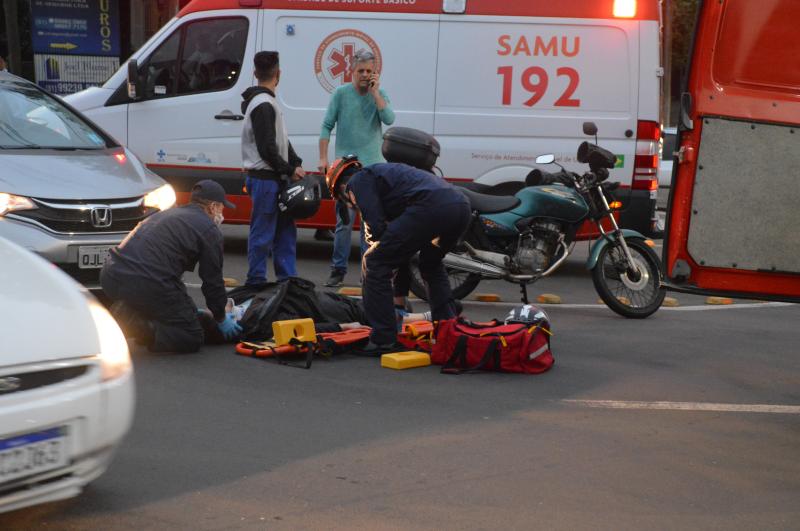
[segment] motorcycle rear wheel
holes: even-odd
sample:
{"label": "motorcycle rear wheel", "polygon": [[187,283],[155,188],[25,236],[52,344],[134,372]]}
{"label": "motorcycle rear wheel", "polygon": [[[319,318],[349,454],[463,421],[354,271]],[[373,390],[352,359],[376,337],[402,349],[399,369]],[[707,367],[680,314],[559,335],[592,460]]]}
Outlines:
{"label": "motorcycle rear wheel", "polygon": [[[460,300],[468,296],[477,286],[481,279],[481,275],[474,273],[468,273],[463,271],[450,268],[446,268],[447,273],[454,299]],[[412,293],[421,299],[428,300],[427,292],[416,259],[410,263],[411,279],[410,286]]]}
{"label": "motorcycle rear wheel", "polygon": [[662,276],[657,255],[645,242],[639,239],[630,239],[626,242],[642,277],[638,279],[631,278],[627,272],[627,261],[623,249],[616,245],[608,245],[601,250],[597,264],[592,271],[593,283],[599,295],[605,304],[615,312],[627,318],[643,319],[649,316],[659,309],[666,295],[666,291],[662,284]]}

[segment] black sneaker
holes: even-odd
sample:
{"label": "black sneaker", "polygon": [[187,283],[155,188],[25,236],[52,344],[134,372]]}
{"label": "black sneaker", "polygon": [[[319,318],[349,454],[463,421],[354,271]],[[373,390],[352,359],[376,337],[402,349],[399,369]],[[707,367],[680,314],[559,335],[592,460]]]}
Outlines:
{"label": "black sneaker", "polygon": [[345,273],[337,270],[333,270],[329,278],[325,283],[324,286],[329,287],[341,287],[344,283]]}
{"label": "black sneaker", "polygon": [[314,239],[318,241],[334,241],[334,235],[332,231],[327,229],[317,229],[314,235]]}
{"label": "black sneaker", "polygon": [[386,344],[379,344],[373,343],[371,339],[370,339],[367,345],[359,349],[354,350],[353,354],[360,356],[371,357],[379,357],[384,354],[407,350],[404,346],[397,342]]}

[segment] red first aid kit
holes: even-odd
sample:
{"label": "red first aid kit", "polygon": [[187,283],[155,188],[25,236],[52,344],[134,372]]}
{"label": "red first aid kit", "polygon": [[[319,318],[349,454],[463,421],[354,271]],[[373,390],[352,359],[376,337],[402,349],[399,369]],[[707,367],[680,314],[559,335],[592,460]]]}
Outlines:
{"label": "red first aid kit", "polygon": [[551,333],[546,322],[530,324],[515,323],[511,324],[503,324],[497,321],[481,324],[472,323],[462,319],[452,319],[438,323],[431,355],[431,362],[442,366],[441,372],[447,374],[456,374],[480,370],[536,374],[545,372],[555,363],[550,348],[550,339]]}

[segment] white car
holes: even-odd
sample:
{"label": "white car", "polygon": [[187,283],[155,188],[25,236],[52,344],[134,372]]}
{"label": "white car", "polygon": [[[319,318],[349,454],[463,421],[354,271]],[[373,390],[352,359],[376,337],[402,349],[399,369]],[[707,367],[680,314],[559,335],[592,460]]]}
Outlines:
{"label": "white car", "polygon": [[0,238],[0,378],[0,512],[75,496],[88,483],[102,474],[108,466],[116,448],[132,423],[135,399],[133,369],[127,344],[120,329],[106,309],[68,275],[42,258],[4,239]]}

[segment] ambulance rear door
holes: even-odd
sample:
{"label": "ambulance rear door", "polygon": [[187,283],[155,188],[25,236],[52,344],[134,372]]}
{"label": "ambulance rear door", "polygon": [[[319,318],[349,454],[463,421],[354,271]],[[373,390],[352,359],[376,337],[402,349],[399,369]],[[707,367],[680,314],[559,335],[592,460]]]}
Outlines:
{"label": "ambulance rear door", "polygon": [[800,302],[800,233],[797,229],[800,192],[800,43],[795,36],[800,13],[798,0],[729,0],[725,2],[706,0],[700,3],[687,87],[682,99],[678,155],[674,167],[664,252],[665,273],[671,287],[680,291]]}

